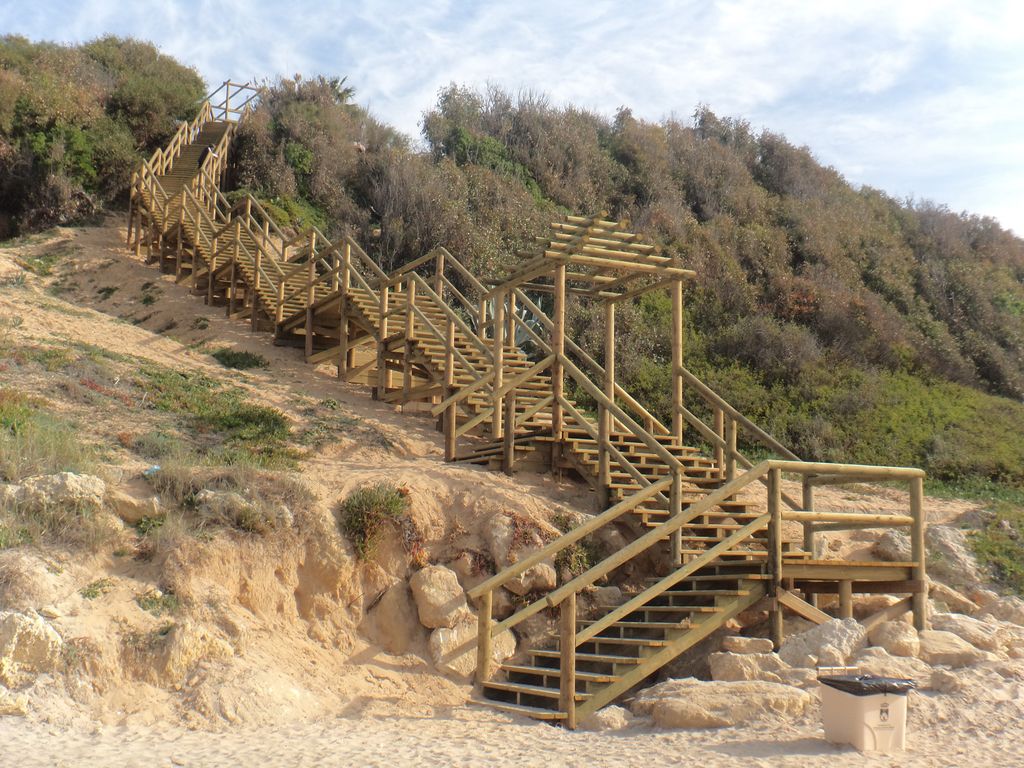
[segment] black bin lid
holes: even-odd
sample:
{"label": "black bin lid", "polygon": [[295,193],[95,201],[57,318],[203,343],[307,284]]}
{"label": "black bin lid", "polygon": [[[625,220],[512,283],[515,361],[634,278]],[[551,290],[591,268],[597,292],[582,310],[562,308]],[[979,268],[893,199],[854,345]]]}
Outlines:
{"label": "black bin lid", "polygon": [[884,677],[869,675],[835,675],[819,677],[819,682],[842,692],[858,696],[864,696],[882,694],[890,694],[905,695],[916,687],[915,681],[908,679]]}

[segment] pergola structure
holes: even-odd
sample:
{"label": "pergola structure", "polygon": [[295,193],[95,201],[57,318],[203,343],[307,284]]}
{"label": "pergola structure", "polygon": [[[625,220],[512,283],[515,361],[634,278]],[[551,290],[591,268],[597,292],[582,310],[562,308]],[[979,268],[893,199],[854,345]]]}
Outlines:
{"label": "pergola structure", "polygon": [[615,305],[655,290],[668,289],[672,297],[672,330],[673,434],[681,443],[685,422],[682,409],[683,394],[684,310],[684,281],[695,277],[695,272],[682,266],[677,257],[663,255],[661,247],[628,230],[629,222],[607,220],[607,211],[591,217],[569,216],[551,224],[552,239],[536,238],[544,245],[538,250],[520,253],[523,261],[506,276],[495,281],[487,296],[494,306],[493,336],[497,370],[501,370],[500,357],[505,341],[503,334],[512,332],[514,325],[511,320],[515,313],[515,290],[552,293],[554,297],[550,346],[555,359],[551,371],[554,400],[552,419],[553,434],[559,435],[563,418],[558,401],[563,394],[563,380],[560,359],[565,354],[565,313],[566,295],[571,294],[603,301],[606,327],[604,392],[611,400],[615,398]]}

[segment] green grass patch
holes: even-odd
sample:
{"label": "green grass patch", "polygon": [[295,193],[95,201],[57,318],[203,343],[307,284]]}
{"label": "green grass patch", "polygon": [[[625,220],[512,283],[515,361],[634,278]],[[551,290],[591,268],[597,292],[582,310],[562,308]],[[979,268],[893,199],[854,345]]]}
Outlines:
{"label": "green grass patch", "polygon": [[113,581],[108,578],[103,578],[92,582],[83,588],[79,592],[82,597],[89,600],[93,600],[98,598],[110,591],[113,587]]}
{"label": "green grass patch", "polygon": [[112,297],[113,294],[118,290],[118,286],[106,286],[98,289],[96,292],[102,300],[106,300]]}
{"label": "green grass patch", "polygon": [[157,590],[151,590],[136,597],[136,602],[141,609],[159,617],[165,614],[172,614],[178,611],[180,604],[179,598],[174,594],[169,592],[165,593]]}
{"label": "green grass patch", "polygon": [[371,557],[388,527],[400,525],[405,517],[409,506],[408,490],[389,483],[379,483],[355,490],[341,502],[338,511],[338,520],[341,531],[355,547],[358,556],[363,560]]}
{"label": "green grass patch", "polygon": [[0,478],[9,482],[15,482],[29,476],[66,471],[86,472],[94,466],[95,456],[93,449],[82,443],[74,426],[47,411],[42,401],[10,388],[0,388]]}
{"label": "green grass patch", "polygon": [[76,246],[60,245],[52,249],[30,256],[22,257],[17,260],[20,266],[38,276],[50,276],[57,265],[71,256],[75,255],[79,250]]}
{"label": "green grass patch", "polygon": [[991,569],[1000,585],[1005,589],[1024,596],[1024,506],[1003,501],[994,503],[989,517],[984,526],[970,535],[971,546],[979,560]]}
{"label": "green grass patch", "polygon": [[255,404],[245,399],[241,392],[200,374],[188,374],[161,368],[145,368],[137,383],[146,393],[152,405],[158,409],[184,417],[192,428],[202,433],[214,433],[222,438],[223,443],[212,451],[223,463],[252,462],[265,467],[293,466],[297,454],[288,444],[290,429],[288,420],[282,412],[276,409]]}
{"label": "green grass patch", "polygon": [[269,362],[266,358],[259,354],[240,350],[234,350],[227,348],[222,348],[210,353],[215,359],[226,368],[242,370],[257,368],[265,369],[269,367]]}

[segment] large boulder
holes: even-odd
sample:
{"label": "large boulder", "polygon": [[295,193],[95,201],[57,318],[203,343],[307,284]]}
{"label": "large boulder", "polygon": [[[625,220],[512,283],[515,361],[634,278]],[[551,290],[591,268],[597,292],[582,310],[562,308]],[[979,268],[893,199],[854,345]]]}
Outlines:
{"label": "large boulder", "polygon": [[928,569],[930,573],[955,586],[971,586],[980,583],[982,577],[963,530],[944,525],[930,525],[926,531],[926,543],[928,550]]}
{"label": "large boulder", "polygon": [[964,594],[940,582],[930,581],[929,586],[929,596],[931,600],[944,606],[946,610],[969,615],[975,615],[978,611],[980,606]]}
{"label": "large boulder", "polygon": [[[428,644],[431,657],[435,665],[442,673],[467,680],[472,677],[476,669],[477,655],[478,618],[467,611],[452,628],[442,627],[436,629],[431,633]],[[512,631],[507,630],[492,638],[492,660],[497,665],[515,653],[516,643]]]}
{"label": "large boulder", "polygon": [[982,615],[990,615],[1000,620],[1009,622],[1017,625],[1024,626],[1024,600],[1014,596],[1005,596],[989,602],[981,612]]}
{"label": "large boulder", "polygon": [[765,720],[783,720],[788,722],[803,715],[813,700],[807,692],[791,686],[778,683],[760,681],[708,682],[688,678],[669,680],[641,691],[632,702],[634,714],[652,717],[657,726],[672,728],[705,728],[724,727]]}
{"label": "large boulder", "polygon": [[465,594],[455,572],[443,566],[431,565],[420,570],[411,577],[409,583],[421,623],[427,628],[452,628],[468,611]]}
{"label": "large boulder", "polygon": [[738,654],[770,654],[773,650],[773,644],[771,640],[767,638],[751,637],[745,637],[737,635],[733,635],[723,638],[721,647],[723,651]]}
{"label": "large boulder", "polygon": [[629,727],[632,723],[634,716],[629,710],[617,705],[609,705],[583,719],[578,726],[580,730],[589,731],[600,731],[619,730]]}
{"label": "large boulder", "polygon": [[745,681],[758,680],[774,682],[782,682],[782,678],[777,673],[790,667],[775,653],[756,653],[740,654],[728,652],[710,654],[709,661],[712,679],[718,681]]}
{"label": "large boulder", "polygon": [[27,478],[17,486],[11,486],[9,493],[19,506],[31,510],[65,508],[80,512],[88,512],[97,511],[102,507],[106,490],[106,483],[96,476],[66,472],[53,474]]}
{"label": "large boulder", "polygon": [[23,716],[27,714],[28,708],[28,703],[26,695],[16,695],[0,688],[0,716]]}
{"label": "large boulder", "polygon": [[888,621],[874,626],[868,633],[868,639],[871,645],[882,648],[892,656],[916,657],[920,649],[920,643],[916,629],[905,621]]}
{"label": "large boulder", "polygon": [[56,568],[37,552],[18,548],[0,551],[0,610],[9,610],[28,612],[50,605],[74,590],[73,577],[69,570]]}
{"label": "large boulder", "polygon": [[800,634],[791,637],[784,642],[779,651],[780,658],[792,667],[815,667],[824,651],[828,645],[835,649],[843,662],[860,649],[864,647],[867,641],[867,630],[853,618],[841,620],[833,619]]}
{"label": "large boulder", "polygon": [[988,651],[999,651],[1002,644],[1003,634],[997,625],[955,613],[935,613],[930,617],[931,629],[951,632],[977,648]]}
{"label": "large boulder", "polygon": [[153,519],[159,517],[161,513],[160,501],[158,496],[141,497],[133,495],[119,489],[108,489],[106,496],[106,503],[109,509],[123,521],[131,525],[136,524],[145,518]]}
{"label": "large boulder", "polygon": [[909,536],[901,531],[886,530],[873,547],[873,554],[882,560],[890,562],[909,562],[911,558],[911,544]]}
{"label": "large boulder", "polygon": [[162,681],[175,685],[183,683],[192,669],[201,661],[206,660],[230,658],[235,653],[231,645],[206,628],[189,620],[185,620],[172,627],[167,636],[167,640],[155,657],[155,670]]}
{"label": "large boulder", "polygon": [[517,577],[509,580],[504,585],[505,589],[518,596],[522,596],[535,592],[549,592],[557,587],[557,575],[553,566],[545,562],[541,562],[529,568]]}
{"label": "large boulder", "polygon": [[61,637],[48,622],[38,615],[4,611],[0,611],[0,678],[0,682],[10,685],[17,681],[21,673],[36,673],[51,672],[55,670],[60,659],[63,643]]}
{"label": "large boulder", "polygon": [[972,665],[988,659],[988,654],[976,648],[952,632],[937,630],[926,630],[919,633],[920,643],[920,658],[927,663],[933,665],[942,665],[956,668]]}
{"label": "large boulder", "polygon": [[418,635],[425,632],[416,618],[417,611],[410,593],[409,586],[403,581],[390,586],[368,615],[370,635],[384,650],[393,655],[405,654],[416,641]]}

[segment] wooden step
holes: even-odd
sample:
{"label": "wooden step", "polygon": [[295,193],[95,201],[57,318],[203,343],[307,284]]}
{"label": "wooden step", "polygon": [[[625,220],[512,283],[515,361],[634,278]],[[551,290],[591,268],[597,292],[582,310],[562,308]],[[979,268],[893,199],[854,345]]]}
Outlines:
{"label": "wooden step", "polygon": [[[560,689],[522,683],[503,681],[488,681],[483,684],[484,691],[491,689],[542,697],[558,699],[560,696]],[[591,696],[586,693],[576,692],[574,697],[578,701],[584,701]]]}
{"label": "wooden step", "polygon": [[533,719],[544,720],[561,720],[567,718],[567,713],[557,710],[553,710],[486,699],[472,698],[470,702],[508,713],[522,715]]}

